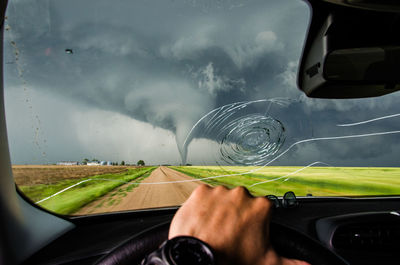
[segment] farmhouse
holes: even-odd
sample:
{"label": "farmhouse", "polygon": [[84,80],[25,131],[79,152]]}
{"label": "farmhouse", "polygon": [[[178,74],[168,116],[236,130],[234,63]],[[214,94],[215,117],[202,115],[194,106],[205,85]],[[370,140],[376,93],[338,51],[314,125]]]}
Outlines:
{"label": "farmhouse", "polygon": [[90,166],[98,166],[101,164],[98,162],[87,162],[87,165]]}
{"label": "farmhouse", "polygon": [[63,161],[61,162],[57,162],[56,165],[68,166],[79,165],[79,162],[73,161]]}
{"label": "farmhouse", "polygon": [[102,161],[96,162],[98,161],[93,161],[91,162],[87,162],[87,165],[90,166],[111,166],[112,164],[112,162],[110,161]]}

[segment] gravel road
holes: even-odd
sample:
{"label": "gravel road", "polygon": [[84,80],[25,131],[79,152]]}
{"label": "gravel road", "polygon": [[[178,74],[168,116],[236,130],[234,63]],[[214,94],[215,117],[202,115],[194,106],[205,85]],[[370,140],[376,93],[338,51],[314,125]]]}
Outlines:
{"label": "gravel road", "polygon": [[[138,209],[173,206],[181,205],[189,196],[194,189],[202,182],[186,182],[162,184],[140,185],[129,192],[126,192],[126,196],[117,198],[113,195],[112,197],[113,192],[98,199],[84,207],[74,214],[79,215],[99,213],[114,211],[122,211]],[[169,168],[168,167],[160,166],[152,172],[152,174],[140,183],[150,183],[169,182],[187,180],[193,180],[193,178]],[[123,189],[130,184],[127,184],[119,187]],[[112,203],[108,203],[111,201],[115,201]]]}

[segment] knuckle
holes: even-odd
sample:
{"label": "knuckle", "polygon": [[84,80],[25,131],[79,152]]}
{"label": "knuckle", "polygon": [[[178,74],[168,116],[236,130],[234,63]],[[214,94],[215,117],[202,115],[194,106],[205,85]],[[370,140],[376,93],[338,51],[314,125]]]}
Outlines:
{"label": "knuckle", "polygon": [[256,197],[258,198],[254,198],[256,199],[254,200],[257,207],[265,209],[269,209],[272,205],[272,203],[268,198],[262,197]]}
{"label": "knuckle", "polygon": [[215,192],[219,192],[218,193],[222,192],[226,192],[228,190],[225,186],[219,185],[221,186],[218,186],[214,188]]}
{"label": "knuckle", "polygon": [[202,191],[206,191],[210,189],[212,189],[206,184],[201,184],[195,189]]}
{"label": "knuckle", "polygon": [[238,186],[234,188],[233,191],[240,193],[244,193],[245,192],[245,188],[242,186]]}
{"label": "knuckle", "polygon": [[234,195],[243,196],[249,196],[250,198],[250,194],[249,192],[245,187],[241,186],[239,186],[235,187],[232,191],[232,193],[236,194]]}
{"label": "knuckle", "polygon": [[209,186],[205,184],[202,184],[200,185],[193,191],[192,196],[195,197],[201,196],[207,193],[211,188]]}

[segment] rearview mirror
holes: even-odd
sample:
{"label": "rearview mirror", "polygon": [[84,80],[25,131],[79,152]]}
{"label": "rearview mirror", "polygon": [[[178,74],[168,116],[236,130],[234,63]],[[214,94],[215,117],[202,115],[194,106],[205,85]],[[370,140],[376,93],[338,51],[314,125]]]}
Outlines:
{"label": "rearview mirror", "polygon": [[[379,6],[376,11],[369,5],[360,7],[360,3],[369,1],[345,1],[346,5],[341,1],[325,0],[327,1],[310,1],[313,9],[313,18],[309,30],[298,74],[298,84],[300,89],[310,97],[325,98],[356,98],[380,96],[400,90],[400,35],[398,31],[400,27],[400,15],[399,11],[400,3],[390,12]],[[354,6],[347,3],[354,2]]]}

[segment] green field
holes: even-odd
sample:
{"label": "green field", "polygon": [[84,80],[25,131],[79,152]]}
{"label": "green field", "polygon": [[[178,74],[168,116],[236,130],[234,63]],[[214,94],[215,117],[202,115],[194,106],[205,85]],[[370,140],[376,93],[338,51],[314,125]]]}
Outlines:
{"label": "green field", "polygon": [[[191,166],[171,166],[169,167],[212,185],[224,185],[230,188],[237,186],[246,186],[253,195],[264,195],[273,194],[281,197],[286,191],[293,191],[298,196],[359,196],[400,195],[400,168],[334,167],[247,167]],[[61,214],[73,214],[87,204],[107,194],[107,200],[103,201],[97,206],[117,204],[143,180],[157,167],[141,167],[128,169],[120,173],[113,173],[97,175],[83,178],[72,178],[68,177],[51,184],[23,185],[19,186],[21,191],[34,202],[38,202],[44,199],[39,205],[51,211]]]}
{"label": "green field", "polygon": [[[51,211],[61,214],[71,214],[80,209],[80,208],[96,199],[129,182],[139,182],[149,175],[157,167],[146,167],[144,168],[128,169],[126,172],[113,174],[105,174],[89,177],[77,179],[68,179],[62,180],[54,184],[43,184],[31,186],[19,186],[19,188],[28,198],[34,202],[37,202],[82,181],[86,181],[76,186],[61,193],[42,202],[39,205]],[[127,188],[131,190],[138,185],[137,184],[132,184]]]}
{"label": "green field", "polygon": [[[293,191],[298,196],[304,196],[308,195],[317,196],[361,196],[384,195],[400,195],[400,168],[344,167],[309,167],[302,170],[304,167],[238,167],[232,166],[228,167],[210,166],[180,166],[182,167],[170,167],[195,178],[205,178],[210,177],[236,174],[244,174],[234,176],[227,176],[208,179],[203,181],[212,185],[224,185],[228,187],[242,186],[246,186],[253,195],[262,195],[273,194],[279,196],[283,195],[286,191]],[[265,181],[269,182],[257,185],[253,185]],[[256,170],[254,172],[246,174],[245,173],[252,170]]]}

